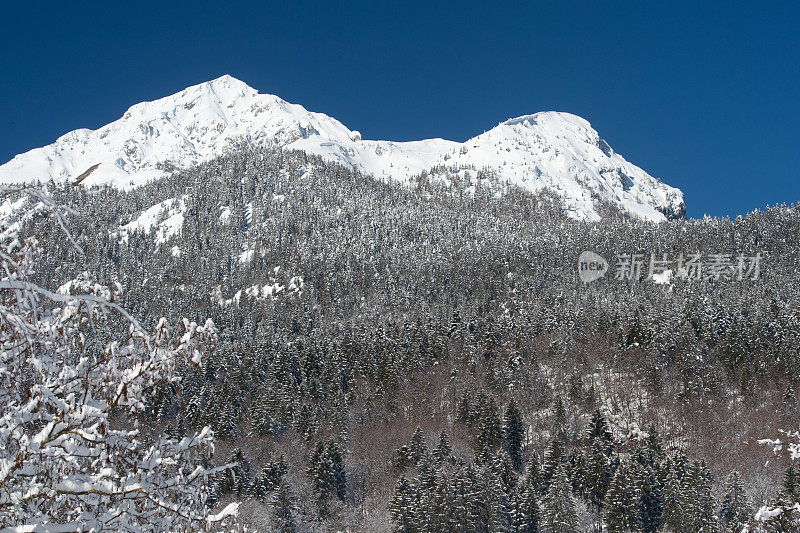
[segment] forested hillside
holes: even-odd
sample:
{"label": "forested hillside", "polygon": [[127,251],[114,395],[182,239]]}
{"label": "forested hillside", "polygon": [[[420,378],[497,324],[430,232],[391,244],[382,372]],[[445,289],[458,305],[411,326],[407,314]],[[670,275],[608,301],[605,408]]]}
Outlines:
{"label": "forested hillside", "polygon": [[[797,429],[800,361],[800,208],[776,206],[735,220],[711,218],[655,224],[632,220],[610,205],[601,206],[602,222],[568,220],[555,195],[533,195],[499,182],[490,172],[472,168],[438,168],[417,178],[412,188],[382,182],[305,153],[243,147],[231,154],[126,192],[111,188],[49,185],[54,201],[75,210],[68,228],[85,255],[78,254],[43,218],[32,217],[21,234],[37,236],[45,254],[34,279],[53,290],[77,276],[125,287],[121,303],[149,329],[162,318],[212,319],[219,333],[215,348],[199,367],[180,367],[181,381],[161,387],[146,399],[145,427],[179,437],[209,424],[216,435],[216,462],[237,464],[215,478],[209,506],[241,500],[240,518],[258,531],[355,531],[741,531],[763,505],[773,508],[798,502],[800,475],[759,439],[778,437],[782,429]],[[617,254],[675,256],[699,253],[761,258],[758,279],[734,271],[655,284],[645,273],[638,279],[616,279],[613,270]],[[585,249],[609,259],[613,271],[591,284],[579,281],[577,260]],[[771,531],[796,531],[796,516],[784,511],[763,524]]]}

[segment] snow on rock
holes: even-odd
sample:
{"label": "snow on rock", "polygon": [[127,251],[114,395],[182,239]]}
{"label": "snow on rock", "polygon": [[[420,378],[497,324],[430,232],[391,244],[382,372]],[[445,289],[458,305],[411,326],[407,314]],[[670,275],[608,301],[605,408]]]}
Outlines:
{"label": "snow on rock", "polygon": [[672,277],[673,271],[668,269],[661,273],[652,273],[652,281],[656,284],[667,285],[671,284]]}
{"label": "snow on rock", "polygon": [[[122,242],[127,242],[131,233],[140,232],[147,234],[155,228],[155,239],[154,243],[158,246],[165,243],[171,238],[179,234],[184,221],[185,202],[187,198],[185,194],[179,198],[175,198],[163,201],[145,210],[130,222],[120,227],[117,235]],[[173,255],[177,255],[173,249]]]}
{"label": "snow on rock", "polygon": [[304,287],[304,280],[302,276],[293,276],[285,280],[287,276],[283,275],[284,280],[281,279],[281,271],[280,267],[275,267],[272,271],[267,282],[262,285],[256,284],[244,289],[237,290],[231,298],[224,298],[221,286],[216,286],[211,293],[212,298],[221,306],[225,307],[233,305],[238,306],[241,302],[243,297],[248,297],[256,301],[275,300],[281,297],[301,294]]}
{"label": "snow on rock", "polygon": [[667,216],[684,216],[683,193],[662,183],[612,150],[586,120],[571,114],[558,112],[543,112],[504,121],[494,128],[468,141],[438,163],[455,167],[469,166],[494,172],[499,179],[532,191],[547,189],[557,194],[564,202],[570,216],[579,219],[598,220],[595,199],[610,201],[629,213],[648,220],[662,220]]}
{"label": "snow on rock", "polygon": [[248,263],[253,259],[255,253],[255,249],[245,249],[239,256],[239,262],[243,264]]}
{"label": "snow on rock", "polygon": [[566,113],[546,112],[509,119],[490,130],[463,143],[439,139],[404,142],[363,140],[360,132],[351,130],[332,117],[291,104],[274,95],[260,93],[232,76],[223,76],[157,100],[134,105],[119,119],[96,130],[80,129],[67,133],[50,145],[18,155],[0,167],[0,183],[69,180],[87,185],[110,184],[124,189],[209,160],[244,143],[302,150],[362,171],[378,178],[410,183],[414,177],[435,168],[467,166],[492,172],[500,180],[535,192],[547,189],[560,196],[572,218],[597,220],[597,200],[605,200],[638,217],[657,221],[685,215],[683,195],[679,190],[666,185],[614,152],[585,119]]}

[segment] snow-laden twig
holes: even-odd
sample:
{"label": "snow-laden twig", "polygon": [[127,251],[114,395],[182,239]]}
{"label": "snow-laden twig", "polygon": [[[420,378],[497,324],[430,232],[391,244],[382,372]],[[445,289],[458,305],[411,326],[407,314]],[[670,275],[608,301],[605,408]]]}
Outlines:
{"label": "snow-laden twig", "polygon": [[[182,439],[162,436],[146,446],[136,429],[115,429],[111,421],[139,416],[144,407],[144,398],[158,383],[177,382],[177,366],[200,364],[203,353],[214,346],[216,331],[212,322],[200,325],[185,319],[173,332],[163,318],[151,334],[117,302],[121,286],[104,287],[83,276],[53,292],[31,281],[39,252],[35,237],[20,243],[15,231],[5,232],[0,243],[0,410],[0,524],[7,527],[1,531],[191,531],[211,528],[235,514],[235,505],[211,516],[206,504],[210,477],[226,467],[204,468],[213,452],[213,434],[209,428]],[[21,193],[27,194],[51,212],[73,246],[80,251],[66,227],[67,209],[59,208],[39,189],[0,187],[0,197]],[[113,332],[109,314],[117,312],[128,326],[127,331]],[[108,336],[118,338],[99,350],[86,339]]]}

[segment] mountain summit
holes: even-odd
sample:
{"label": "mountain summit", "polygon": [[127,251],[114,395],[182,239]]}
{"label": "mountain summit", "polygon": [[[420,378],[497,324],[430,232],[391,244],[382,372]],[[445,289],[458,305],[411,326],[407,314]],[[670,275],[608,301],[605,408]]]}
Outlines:
{"label": "mountain summit", "polygon": [[349,129],[333,117],[314,112],[270,94],[262,94],[241,81],[227,75],[151,102],[138,103],[127,110],[121,118],[96,130],[78,129],[61,136],[53,144],[21,154],[0,167],[0,183],[70,180],[88,185],[108,184],[127,189],[175,171],[205,162],[244,143],[302,150],[365,172],[381,179],[391,179],[406,183],[422,173],[435,173],[440,169],[477,169],[503,183],[514,184],[534,192],[547,189],[561,198],[571,218],[598,220],[598,204],[606,201],[637,217],[654,221],[685,216],[685,207],[682,192],[661,182],[613,151],[585,119],[567,113],[543,112],[511,119],[463,143],[438,139],[404,142],[363,140],[360,133]]}

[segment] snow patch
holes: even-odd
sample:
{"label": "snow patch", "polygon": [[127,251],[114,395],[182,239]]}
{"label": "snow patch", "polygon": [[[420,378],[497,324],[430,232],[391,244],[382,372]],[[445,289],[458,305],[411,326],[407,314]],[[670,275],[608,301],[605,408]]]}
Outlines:
{"label": "snow patch", "polygon": [[145,210],[130,222],[120,227],[116,234],[121,243],[127,243],[130,235],[137,232],[148,234],[155,228],[155,236],[154,243],[157,247],[165,243],[170,239],[178,235],[183,226],[187,195],[177,198],[169,199],[159,203]]}

